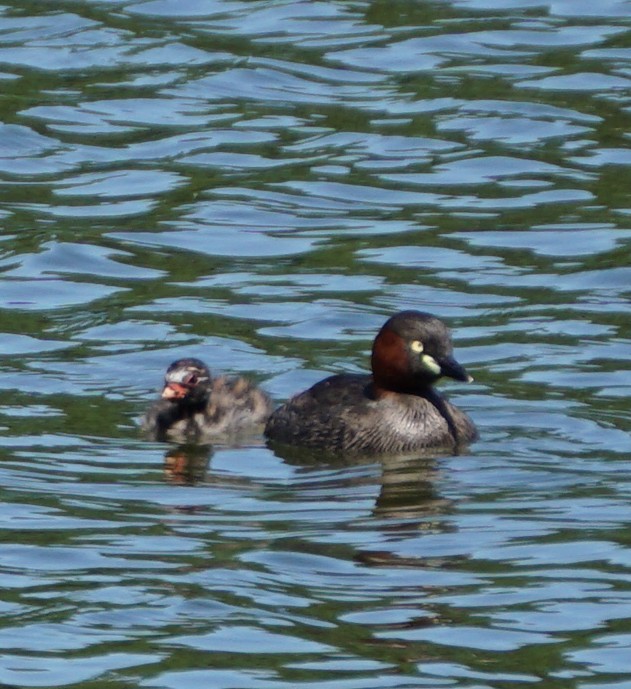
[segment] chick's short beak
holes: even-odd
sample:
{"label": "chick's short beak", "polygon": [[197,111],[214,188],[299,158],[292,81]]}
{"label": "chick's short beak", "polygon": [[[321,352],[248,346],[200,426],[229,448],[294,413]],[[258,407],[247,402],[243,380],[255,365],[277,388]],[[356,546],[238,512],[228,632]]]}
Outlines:
{"label": "chick's short beak", "polygon": [[184,386],[177,383],[169,383],[165,385],[165,386],[161,394],[162,399],[166,399],[173,400],[182,399],[186,396],[188,392],[188,388]]}

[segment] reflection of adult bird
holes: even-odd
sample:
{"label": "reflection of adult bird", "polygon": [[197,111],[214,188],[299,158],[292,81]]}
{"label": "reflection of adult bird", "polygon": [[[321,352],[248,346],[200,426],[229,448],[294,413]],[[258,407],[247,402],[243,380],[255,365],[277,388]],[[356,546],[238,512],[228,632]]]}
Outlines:
{"label": "reflection of adult bird", "polygon": [[186,358],[173,362],[166,371],[165,382],[161,397],[148,411],[142,421],[142,428],[149,437],[158,440],[167,440],[183,443],[206,443],[216,440],[261,430],[271,411],[272,407],[269,397],[254,384],[244,378],[221,376],[213,379],[207,366],[198,359]]}
{"label": "reflection of adult bird", "polygon": [[431,385],[443,375],[467,382],[473,380],[453,357],[450,334],[444,323],[432,315],[416,311],[403,311],[390,318],[375,337],[372,352],[372,375],[344,374],[331,376],[292,398],[273,413],[267,423],[265,433],[270,440],[293,446],[313,448],[328,454],[370,456],[408,454],[443,449],[453,450],[477,438],[477,431],[471,419],[437,392]]}

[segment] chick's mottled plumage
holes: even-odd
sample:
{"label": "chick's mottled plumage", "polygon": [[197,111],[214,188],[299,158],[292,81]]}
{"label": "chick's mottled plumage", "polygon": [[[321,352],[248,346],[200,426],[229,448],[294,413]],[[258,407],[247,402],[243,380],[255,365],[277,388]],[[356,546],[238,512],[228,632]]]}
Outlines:
{"label": "chick's mottled plumage", "polygon": [[345,374],[328,377],[291,399],[272,414],[266,425],[265,433],[270,440],[289,445],[316,449],[328,454],[349,455],[394,455],[435,450],[453,450],[476,439],[477,431],[470,418],[439,394],[431,385],[443,375],[467,382],[472,380],[452,356],[452,345],[448,329],[438,318],[418,311],[403,311],[388,320],[375,338],[372,354],[372,375]]}
{"label": "chick's mottled plumage", "polygon": [[181,443],[201,443],[239,434],[260,431],[272,410],[270,398],[253,383],[241,377],[220,376],[213,379],[207,366],[198,359],[186,358],[172,363],[167,370],[161,398],[148,411],[142,421],[142,428],[149,437],[158,440],[168,440]]}

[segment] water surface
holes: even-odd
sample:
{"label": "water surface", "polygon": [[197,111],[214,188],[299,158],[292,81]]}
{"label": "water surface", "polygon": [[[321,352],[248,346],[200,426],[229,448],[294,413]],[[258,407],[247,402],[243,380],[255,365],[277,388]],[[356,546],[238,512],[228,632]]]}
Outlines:
{"label": "water surface", "polygon": [[[350,689],[529,686],[589,689],[629,686],[631,630],[630,343],[631,54],[628,1],[442,0],[434,3],[118,0],[56,3],[6,2],[0,10],[0,267],[0,468],[4,538],[0,568],[0,682],[13,687],[122,687],[260,689],[290,687]],[[443,389],[476,420],[482,439],[461,456],[378,462],[326,463],[275,455],[258,437],[239,446],[186,449],[146,441],[138,435],[137,418],[156,395],[165,367],[179,355],[199,356],[216,370],[255,378],[279,402],[330,372],[366,370],[372,337],[389,314],[408,307],[442,316],[453,329],[457,357],[476,378],[472,385],[445,382]]]}

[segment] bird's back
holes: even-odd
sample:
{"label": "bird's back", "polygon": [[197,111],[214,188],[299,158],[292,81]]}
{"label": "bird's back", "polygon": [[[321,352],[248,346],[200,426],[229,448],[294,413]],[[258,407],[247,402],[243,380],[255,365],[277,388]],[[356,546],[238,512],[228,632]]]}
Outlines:
{"label": "bird's back", "polygon": [[473,423],[468,416],[456,408],[432,389],[428,388],[425,395],[417,394],[388,393],[378,397],[374,396],[371,376],[347,374],[329,377],[294,397],[274,412],[267,423],[265,433],[272,441],[321,450],[327,453],[354,455],[387,455],[404,454],[435,449],[451,449],[474,440],[477,434]]}

